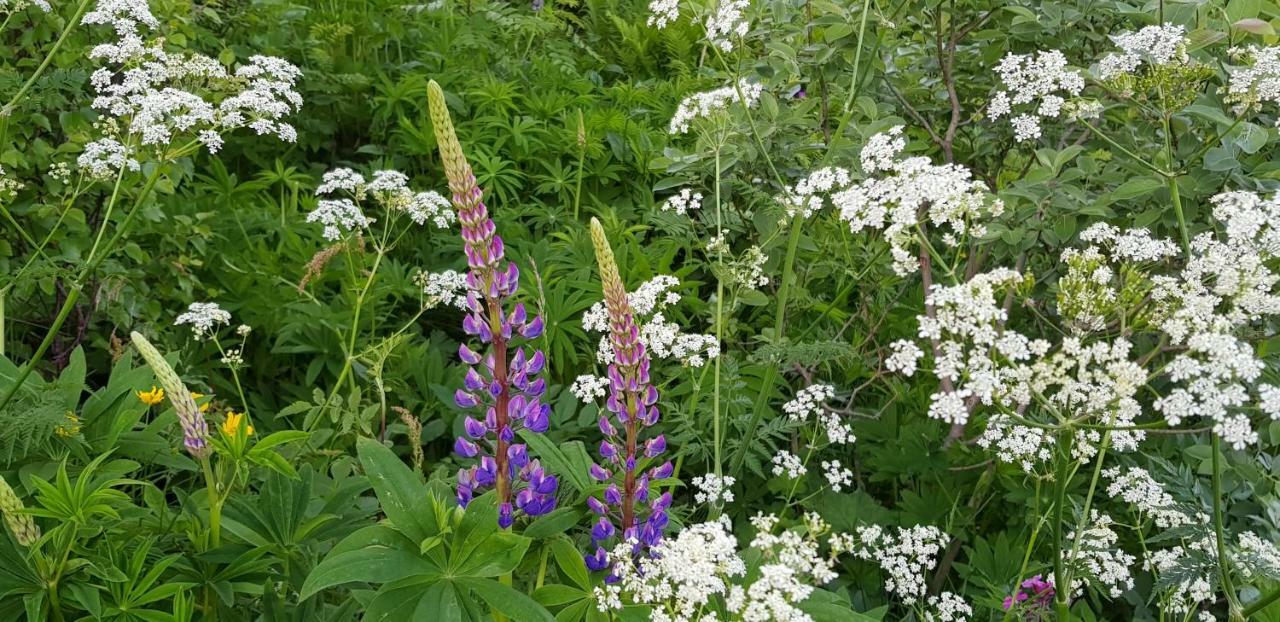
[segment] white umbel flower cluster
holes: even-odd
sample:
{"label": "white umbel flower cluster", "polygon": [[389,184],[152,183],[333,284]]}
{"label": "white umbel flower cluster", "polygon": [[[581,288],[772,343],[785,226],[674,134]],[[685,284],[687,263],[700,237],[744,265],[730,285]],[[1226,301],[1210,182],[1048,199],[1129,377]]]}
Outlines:
{"label": "white umbel flower cluster", "polygon": [[198,339],[203,339],[216,331],[219,325],[229,325],[231,318],[231,314],[220,307],[218,303],[206,302],[196,302],[190,304],[188,310],[177,317],[174,322],[174,326],[190,325],[194,335]]}
{"label": "white umbel flower cluster", "polygon": [[1153,67],[1188,63],[1186,30],[1184,26],[1167,23],[1161,26],[1147,26],[1136,32],[1127,32],[1112,36],[1113,41],[1120,50],[1108,54],[1098,63],[1098,74],[1101,79],[1108,80],[1135,74],[1144,66]]}
{"label": "white umbel flower cluster", "polygon": [[831,200],[852,232],[857,233],[867,228],[882,230],[889,243],[895,272],[904,276],[914,272],[919,268],[917,256],[918,228],[924,224],[944,230],[940,239],[948,246],[958,246],[967,237],[982,237],[986,232],[986,221],[1003,213],[1003,202],[990,200],[983,184],[974,179],[970,170],[956,164],[933,165],[927,157],[900,158],[906,142],[900,125],[887,132],[873,136],[863,148],[861,157],[864,173],[871,177],[832,194]]}
{"label": "white umbel flower cluster", "polygon": [[[1231,55],[1244,59],[1244,66],[1229,69],[1229,82],[1226,90],[1225,101],[1235,104],[1237,114],[1241,114],[1250,109],[1265,103],[1280,104],[1280,46],[1264,47],[1251,45],[1243,48],[1232,48]],[[1275,123],[1280,127],[1280,117]]]}
{"label": "white umbel flower cluster", "polygon": [[813,420],[825,434],[828,442],[832,444],[847,444],[856,440],[849,425],[842,420],[839,415],[823,405],[835,397],[835,388],[825,384],[815,384],[799,391],[794,398],[783,405],[783,410],[791,421],[797,423],[807,423]]}
{"label": "white umbel flower cluster", "polygon": [[668,198],[661,206],[661,211],[673,211],[677,214],[683,216],[690,211],[700,210],[703,197],[702,193],[694,192],[686,187],[676,194]]}
{"label": "white umbel flower cluster", "polygon": [[1084,79],[1078,71],[1067,68],[1067,60],[1060,50],[1048,50],[1026,55],[1010,54],[1003,58],[995,69],[1006,89],[998,91],[988,105],[988,114],[994,120],[1008,115],[1015,130],[1015,137],[1018,142],[1039,138],[1041,134],[1041,118],[1058,118],[1062,113],[1067,96],[1078,96],[1084,87]]}
{"label": "white umbel flower cluster", "polygon": [[428,308],[443,304],[465,310],[467,285],[465,274],[452,270],[446,270],[436,273],[421,271],[417,276],[417,283],[422,289],[424,296],[424,303]]}
{"label": "white umbel flower cluster", "polygon": [[753,564],[750,573],[727,518],[686,527],[673,537],[667,537],[652,550],[652,554],[636,558],[629,543],[620,543],[609,557],[618,581],[595,589],[597,605],[601,611],[621,609],[625,603],[651,605],[651,622],[716,622],[732,620],[767,622],[812,622],[812,618],[796,606],[811,596],[816,586],[835,578],[832,561],[819,555],[817,538],[828,528],[815,516],[807,516],[801,529],[773,533],[779,523],[776,517],[761,515],[751,520],[758,531],[750,546],[759,565]]}
{"label": "white umbel flower cluster", "polygon": [[992,451],[1001,462],[1020,465],[1025,473],[1033,473],[1039,465],[1048,463],[1052,456],[1052,449],[1056,442],[1054,437],[1042,428],[1021,425],[1016,423],[1009,416],[998,414],[990,417],[983,433],[975,443],[984,449]]}
{"label": "white umbel flower cluster", "polygon": [[706,36],[709,42],[724,52],[731,52],[735,46],[735,40],[745,36],[749,31],[750,23],[744,12],[750,7],[750,0],[719,0],[714,12],[708,16],[705,22]]}
{"label": "white umbel flower cluster", "polygon": [[387,213],[403,213],[419,226],[429,223],[437,228],[446,229],[457,219],[449,200],[434,191],[416,192],[410,189],[408,176],[393,170],[374,171],[372,181],[350,168],[338,168],[326,172],[316,190],[317,196],[340,196],[319,201],[315,210],[308,215],[307,222],[318,222],[324,225],[323,237],[331,241],[339,239],[347,232],[356,231],[367,227],[376,220],[365,215],[362,206],[371,201]]}
{"label": "white umbel flower cluster", "polygon": [[[694,121],[711,117],[724,112],[732,104],[739,103],[751,108],[757,103],[763,91],[763,85],[742,79],[737,84],[736,88],[732,85],[709,91],[697,93],[686,97],[679,104],[669,124],[669,134],[683,134],[689,131]],[[739,89],[743,93],[739,97]]]}
{"label": "white umbel flower cluster", "polygon": [[947,544],[948,536],[936,527],[928,526],[899,527],[892,531],[877,525],[857,527],[851,543],[845,547],[857,558],[875,562],[885,574],[885,589],[907,605],[912,605],[923,600],[928,586],[928,573],[936,567],[939,555]]}
{"label": "white umbel flower cluster", "polygon": [[1114,466],[1101,472],[1109,482],[1106,493],[1111,497],[1119,499],[1131,505],[1140,518],[1150,518],[1156,526],[1164,530],[1190,524],[1192,518],[1181,510],[1171,495],[1144,469],[1136,466],[1123,469]]}
{"label": "white umbel flower cluster", "polygon": [[570,387],[570,392],[583,403],[590,404],[595,403],[599,400],[605,398],[610,382],[609,378],[597,376],[590,374],[578,375]]}
{"label": "white umbel flower cluster", "polygon": [[88,156],[80,164],[96,177],[107,176],[102,167],[129,163],[135,149],[152,148],[160,152],[170,145],[196,141],[215,153],[222,145],[224,132],[247,126],[260,135],[272,135],[289,143],[296,140],[296,129],[282,119],[302,108],[302,98],[294,88],[302,72],[289,62],[273,57],[257,55],[230,71],[215,59],[191,52],[170,52],[163,48],[163,37],[147,40],[143,32],[160,27],[145,0],[99,0],[94,10],[83,15],[83,24],[112,26],[116,40],[94,46],[88,57],[107,63],[92,74],[90,81],[96,93],[92,106],[108,118],[102,125],[115,142],[111,150],[114,158]]}
{"label": "white umbel flower cluster", "polygon": [[[1078,546],[1064,550],[1064,561],[1072,570],[1072,594],[1080,594],[1087,585],[1099,590],[1113,598],[1118,598],[1135,585],[1130,569],[1136,559],[1117,547],[1118,535],[1112,528],[1114,521],[1105,514],[1092,509],[1089,524],[1079,536]],[[1073,531],[1067,537],[1066,542],[1074,542],[1078,537]]]}
{"label": "white umbel flower cluster", "polygon": [[[665,310],[680,301],[681,296],[674,291],[680,284],[678,279],[669,275],[659,275],[642,284],[628,296],[640,333],[640,339],[651,356],[657,359],[672,359],[690,367],[701,367],[719,355],[720,347],[714,336],[710,335],[684,332],[679,324],[665,318]],[[614,355],[608,336],[609,331],[607,310],[603,301],[594,304],[583,314],[582,323],[584,330],[602,334],[597,348],[597,360],[603,364],[613,361]]]}
{"label": "white umbel flower cluster", "polygon": [[826,202],[824,198],[832,192],[846,187],[852,182],[849,170],[839,167],[824,167],[813,172],[789,188],[777,199],[786,211],[786,220],[797,217],[808,218],[825,206]]}
{"label": "white umbel flower cluster", "polygon": [[973,608],[958,595],[951,592],[944,592],[936,596],[930,596],[928,600],[928,608],[925,612],[924,622],[967,622],[973,614]]}
{"label": "white umbel flower cluster", "polygon": [[728,475],[719,476],[713,473],[693,477],[692,483],[696,491],[694,497],[696,503],[708,505],[722,506],[733,502],[734,496],[731,488],[737,482],[735,477]]}

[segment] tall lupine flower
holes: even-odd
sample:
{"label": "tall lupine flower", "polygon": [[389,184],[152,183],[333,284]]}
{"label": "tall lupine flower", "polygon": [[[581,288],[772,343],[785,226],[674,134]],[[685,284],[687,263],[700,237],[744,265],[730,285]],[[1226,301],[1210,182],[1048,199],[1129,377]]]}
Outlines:
{"label": "tall lupine flower", "polygon": [[25,513],[22,501],[4,479],[0,476],[0,513],[13,535],[15,540],[22,546],[29,547],[41,538],[41,532],[31,515]]}
{"label": "tall lupine flower", "polygon": [[208,443],[208,431],[206,421],[190,392],[177,374],[160,353],[144,336],[137,332],[131,332],[132,343],[152,370],[174,407],[183,431],[185,449],[196,459],[204,459],[210,455],[210,447]]}
{"label": "tall lupine flower", "polygon": [[606,404],[619,426],[602,412],[598,426],[605,437],[598,448],[603,464],[592,464],[589,475],[606,485],[602,501],[594,497],[588,497],[588,505],[599,517],[592,529],[592,544],[595,549],[585,560],[591,570],[601,570],[608,566],[608,553],[602,545],[620,531],[622,540],[631,544],[634,555],[657,545],[668,522],[666,511],[672,502],[669,491],[651,499],[649,488],[650,482],[670,477],[673,469],[669,461],[648,469],[643,469],[666,450],[665,436],[658,435],[641,442],[641,430],[659,422],[658,391],[650,382],[650,359],[639,337],[639,330],[610,246],[600,223],[594,217],[591,222],[591,233],[600,272],[614,358],[608,369],[610,392]]}
{"label": "tall lupine flower", "polygon": [[454,451],[465,458],[479,457],[478,464],[458,472],[457,500],[464,508],[480,488],[495,487],[499,503],[499,526],[511,527],[516,509],[534,517],[548,512],[555,508],[556,477],[545,472],[536,459],[530,460],[525,444],[515,442],[517,430],[522,428],[540,434],[549,427],[550,406],[540,401],[547,385],[538,375],[545,365],[545,355],[536,349],[531,353],[513,344],[513,338],[534,339],[543,332],[543,320],[538,316],[530,317],[522,303],[512,305],[508,314],[506,305],[518,289],[519,273],[515,264],[504,261],[504,245],[482,199],[482,192],[458,142],[440,87],[433,81],[429,84],[429,108],[454,205],[458,216],[468,264],[466,306],[462,329],[481,343],[480,353],[463,343],[459,348],[459,356],[469,367],[462,387],[455,392],[455,402],[463,409],[484,409],[483,421],[468,416],[464,422],[465,435],[455,440]]}

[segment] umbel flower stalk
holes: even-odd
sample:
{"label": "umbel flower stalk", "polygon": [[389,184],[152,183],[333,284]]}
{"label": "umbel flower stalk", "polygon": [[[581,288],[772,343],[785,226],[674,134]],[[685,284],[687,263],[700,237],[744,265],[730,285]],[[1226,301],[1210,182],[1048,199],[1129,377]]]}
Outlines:
{"label": "umbel flower stalk", "polygon": [[428,87],[429,109],[454,206],[458,216],[468,264],[466,314],[463,321],[464,332],[479,341],[480,347],[474,350],[465,343],[459,346],[459,356],[469,367],[462,387],[454,393],[457,406],[484,412],[482,421],[469,416],[464,420],[465,435],[455,440],[454,451],[465,458],[478,458],[478,464],[458,472],[457,501],[464,508],[479,490],[494,487],[498,497],[500,527],[511,527],[517,510],[534,517],[551,511],[556,505],[557,478],[545,472],[536,459],[531,460],[525,444],[515,442],[520,429],[542,434],[549,426],[550,406],[540,401],[547,385],[539,375],[547,363],[543,352],[533,348],[531,353],[516,343],[517,338],[529,343],[543,332],[541,316],[530,317],[522,302],[507,306],[519,287],[518,267],[504,259],[504,245],[483,201],[483,193],[461,149],[440,87],[433,80]]}
{"label": "umbel flower stalk", "polygon": [[631,544],[633,556],[660,542],[668,520],[666,512],[671,503],[670,491],[650,499],[650,485],[653,481],[669,478],[674,470],[669,460],[646,471],[646,467],[665,452],[666,444],[663,434],[641,441],[641,431],[659,422],[658,391],[650,382],[650,358],[639,336],[639,330],[610,246],[600,222],[593,217],[591,221],[591,234],[599,269],[609,324],[609,337],[614,357],[608,368],[610,392],[606,405],[618,425],[602,412],[598,425],[605,438],[598,449],[603,464],[592,464],[589,475],[606,485],[602,500],[588,497],[588,505],[599,517],[591,530],[593,552],[586,557],[587,567],[600,571],[609,565],[608,554],[602,543],[611,540],[620,530],[623,541]]}
{"label": "umbel flower stalk", "polygon": [[205,419],[190,392],[177,374],[160,353],[144,336],[137,332],[131,332],[131,341],[153,372],[176,411],[183,432],[184,446],[191,455],[198,460],[203,460],[209,457],[211,450],[208,440],[208,429]]}
{"label": "umbel flower stalk", "polygon": [[15,492],[4,479],[0,476],[0,512],[3,516],[5,522],[18,544],[25,547],[29,547],[41,538],[40,528],[35,524],[33,517],[24,512],[24,505]]}

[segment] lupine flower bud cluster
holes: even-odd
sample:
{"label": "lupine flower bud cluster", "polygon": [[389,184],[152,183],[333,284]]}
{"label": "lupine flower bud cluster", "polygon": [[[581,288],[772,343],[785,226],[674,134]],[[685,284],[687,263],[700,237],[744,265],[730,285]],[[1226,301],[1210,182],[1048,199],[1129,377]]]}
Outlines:
{"label": "lupine flower bud cluster", "polygon": [[16,540],[21,546],[28,547],[35,543],[41,537],[41,533],[32,516],[24,513],[24,505],[15,492],[4,479],[0,476],[0,514],[3,514],[4,520]]}
{"label": "lupine flower bud cluster", "polygon": [[659,422],[658,391],[650,382],[650,361],[610,247],[600,223],[592,218],[591,230],[604,293],[614,358],[608,369],[610,392],[606,404],[617,424],[603,413],[599,420],[599,427],[605,438],[598,449],[603,464],[592,464],[590,471],[592,478],[606,485],[602,499],[588,497],[588,506],[598,516],[591,533],[594,551],[586,557],[586,565],[593,570],[602,570],[610,564],[608,552],[601,544],[618,535],[631,546],[633,555],[658,544],[668,521],[666,511],[672,500],[670,492],[654,496],[650,491],[651,482],[671,477],[673,467],[669,461],[645,470],[646,466],[666,451],[665,437],[661,434],[642,441],[640,431]]}
{"label": "lupine flower bud cluster", "polygon": [[144,336],[137,332],[131,332],[131,342],[152,370],[175,409],[183,432],[185,449],[196,459],[206,459],[212,452],[208,442],[208,429],[204,417],[191,394],[177,374],[160,353]]}
{"label": "lupine flower bud cluster", "polygon": [[539,375],[547,362],[543,352],[514,346],[513,339],[533,340],[544,331],[541,316],[530,316],[522,302],[507,307],[519,284],[519,268],[504,259],[504,245],[482,199],[482,192],[457,140],[441,89],[434,81],[429,84],[429,107],[468,260],[466,307],[463,330],[482,345],[479,352],[462,343],[458,356],[470,367],[454,400],[460,408],[484,412],[482,420],[468,416],[464,424],[465,434],[455,441],[454,451],[465,458],[478,458],[478,464],[458,472],[457,500],[464,508],[481,489],[495,487],[499,501],[499,525],[504,528],[512,526],[517,510],[534,517],[551,511],[556,505],[557,478],[544,470],[537,459],[531,459],[524,444],[516,442],[519,429],[542,434],[549,426],[550,406],[541,401],[547,385]]}

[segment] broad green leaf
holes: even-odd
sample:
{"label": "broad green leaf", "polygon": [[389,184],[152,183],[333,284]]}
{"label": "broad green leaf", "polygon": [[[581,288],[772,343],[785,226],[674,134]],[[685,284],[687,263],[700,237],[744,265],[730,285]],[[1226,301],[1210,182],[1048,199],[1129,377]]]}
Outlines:
{"label": "broad green leaf", "polygon": [[300,592],[300,599],[304,600],[324,589],[351,582],[386,583],[420,575],[435,575],[440,569],[423,558],[404,550],[382,546],[370,546],[365,548],[326,556],[309,574]]}
{"label": "broad green leaf", "polygon": [[357,453],[384,512],[393,525],[416,543],[438,533],[439,527],[436,523],[430,501],[431,497],[422,480],[389,449],[375,440],[362,437],[357,442]]}
{"label": "broad green leaf", "polygon": [[527,595],[510,587],[490,579],[458,579],[457,584],[470,589],[495,611],[503,614],[515,622],[554,622],[554,617],[536,601]]}

